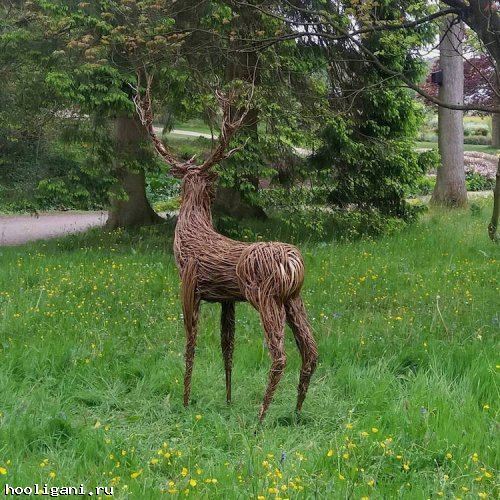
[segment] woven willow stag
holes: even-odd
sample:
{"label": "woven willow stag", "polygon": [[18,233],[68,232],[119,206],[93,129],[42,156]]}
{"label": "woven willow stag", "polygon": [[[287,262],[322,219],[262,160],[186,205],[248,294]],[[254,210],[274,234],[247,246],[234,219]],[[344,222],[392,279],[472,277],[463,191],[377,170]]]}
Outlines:
{"label": "woven willow stag", "polygon": [[304,264],[299,250],[292,245],[276,242],[245,243],[230,239],[216,232],[212,224],[211,205],[215,195],[214,183],[218,177],[212,167],[236,151],[228,148],[230,140],[243,123],[248,106],[235,117],[231,117],[235,97],[234,93],[215,93],[222,111],[222,123],[218,143],[204,162],[197,165],[192,157],[189,161],[180,161],[160,140],[154,132],[149,79],[144,96],[136,94],[135,103],[142,123],[151,137],[156,150],[169,166],[171,174],[181,179],[181,206],[175,230],[174,253],[181,280],[181,295],[186,337],[184,390],[184,406],[189,403],[200,302],[221,302],[221,346],[224,359],[227,403],[231,402],[231,376],[235,329],[235,302],[247,301],[259,312],[272,364],[267,387],[259,414],[259,421],[263,420],[285,368],[286,358],[284,342],[285,321],[292,329],[302,360],[296,409],[300,411],[313,373],[316,367],[318,353],[300,293],[304,277]]}

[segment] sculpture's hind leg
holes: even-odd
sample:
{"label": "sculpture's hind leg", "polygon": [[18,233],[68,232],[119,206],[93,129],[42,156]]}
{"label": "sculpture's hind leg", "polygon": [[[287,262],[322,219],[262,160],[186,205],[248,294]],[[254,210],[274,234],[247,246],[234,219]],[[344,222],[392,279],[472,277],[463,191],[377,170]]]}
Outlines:
{"label": "sculpture's hind leg", "polygon": [[183,312],[186,338],[185,363],[184,390],[184,404],[186,407],[189,403],[191,385],[191,381],[195,351],[200,300],[196,290],[197,282],[197,267],[195,261],[191,260],[184,265],[181,276],[182,282],[181,291]]}
{"label": "sculpture's hind leg", "polygon": [[272,363],[270,368],[268,384],[259,414],[259,420],[262,421],[273,398],[274,393],[284,371],[286,363],[286,357],[284,345],[285,310],[283,305],[271,297],[263,300],[257,305],[259,310]]}
{"label": "sculpture's hind leg", "polygon": [[285,304],[286,316],[287,321],[294,334],[295,340],[301,355],[302,361],[298,390],[297,406],[295,410],[300,411],[307,392],[311,377],[316,368],[318,356],[317,346],[311,332],[303,302],[300,296],[291,299]]}
{"label": "sculpture's hind leg", "polygon": [[234,346],[235,320],[235,306],[234,302],[221,302],[222,309],[221,312],[221,345],[225,368],[226,390],[226,399],[227,403],[231,403],[231,381],[232,361]]}

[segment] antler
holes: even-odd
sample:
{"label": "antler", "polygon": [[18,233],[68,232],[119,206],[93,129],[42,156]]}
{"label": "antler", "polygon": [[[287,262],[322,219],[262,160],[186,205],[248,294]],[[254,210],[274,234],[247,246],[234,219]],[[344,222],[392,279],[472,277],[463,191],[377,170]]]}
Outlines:
{"label": "antler", "polygon": [[[234,120],[231,116],[232,106],[236,100],[236,91],[231,91],[227,93],[217,90],[215,93],[218,103],[222,110],[222,123],[217,146],[212,151],[209,156],[199,167],[200,170],[206,170],[223,160],[229,157],[237,151],[242,149],[246,143],[238,147],[228,150],[227,149],[231,140],[235,133],[242,125],[249,111],[249,107],[254,91],[254,85],[253,85],[246,105],[243,111],[237,113],[238,117]],[[156,134],[153,125],[153,116],[150,91],[152,82],[152,76],[146,74],[146,90],[143,97],[140,93],[140,85],[141,75],[139,71],[137,74],[138,83],[133,100],[140,119],[142,123],[152,140],[157,153],[171,166],[175,173],[182,173],[193,164],[196,155],[187,161],[180,161],[163,143]]]}
{"label": "antler", "polygon": [[221,130],[216,148],[211,152],[209,156],[200,166],[200,170],[206,170],[240,150],[245,146],[246,142],[242,145],[227,151],[228,146],[232,138],[236,132],[242,125],[249,111],[249,104],[253,95],[254,87],[253,86],[245,109],[237,115],[239,115],[237,119],[232,119],[231,115],[232,107],[236,99],[236,92],[224,93],[218,90],[215,91],[216,98],[222,111],[222,117]]}
{"label": "antler", "polygon": [[141,76],[139,71],[137,74],[138,83],[133,100],[134,103],[141,122],[151,138],[157,153],[175,170],[182,172],[192,163],[195,157],[194,155],[189,161],[181,161],[164,145],[155,132],[153,124],[153,115],[151,103],[151,96],[150,92],[152,81],[152,75],[146,75],[146,90],[144,96],[141,96],[140,91],[140,86]]}

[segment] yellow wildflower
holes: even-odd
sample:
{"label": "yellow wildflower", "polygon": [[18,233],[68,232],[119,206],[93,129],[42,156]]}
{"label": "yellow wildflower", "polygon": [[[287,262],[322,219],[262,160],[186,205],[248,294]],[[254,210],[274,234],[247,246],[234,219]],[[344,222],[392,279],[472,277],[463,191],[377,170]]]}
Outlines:
{"label": "yellow wildflower", "polygon": [[446,455],[447,460],[448,459],[452,459],[453,457],[453,455],[452,454],[448,452]]}
{"label": "yellow wildflower", "polygon": [[332,449],[329,449],[327,453],[328,458],[329,457],[333,456],[334,452]]}
{"label": "yellow wildflower", "polygon": [[202,415],[198,414],[195,416],[196,421],[197,420],[198,421],[202,419]]}
{"label": "yellow wildflower", "polygon": [[183,477],[187,476],[188,472],[188,469],[185,467],[183,467],[181,473],[181,474]]}
{"label": "yellow wildflower", "polygon": [[56,473],[52,471],[49,473],[49,477],[54,478],[56,477]]}
{"label": "yellow wildflower", "polygon": [[374,427],[371,428],[372,433],[377,433],[379,432],[378,428]]}
{"label": "yellow wildflower", "polygon": [[410,466],[408,462],[403,464],[403,468],[406,472],[407,471],[410,469]]}
{"label": "yellow wildflower", "polygon": [[194,479],[190,479],[189,483],[191,487],[195,487],[197,485],[197,481]]}
{"label": "yellow wildflower", "polygon": [[134,472],[130,474],[130,477],[133,479],[135,479],[141,475],[143,471],[142,470],[141,468],[139,471]]}
{"label": "yellow wildflower", "polygon": [[7,469],[3,467],[0,467],[0,475],[6,475],[7,473]]}

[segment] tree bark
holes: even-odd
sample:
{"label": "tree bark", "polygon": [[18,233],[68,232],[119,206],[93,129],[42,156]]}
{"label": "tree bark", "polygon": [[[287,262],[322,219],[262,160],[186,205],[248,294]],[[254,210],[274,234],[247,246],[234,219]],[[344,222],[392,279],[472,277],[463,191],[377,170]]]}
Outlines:
{"label": "tree bark", "polygon": [[133,171],[128,169],[126,165],[126,160],[136,160],[139,164],[144,154],[142,147],[146,138],[144,130],[136,117],[118,116],[115,120],[113,126],[113,137],[115,149],[114,153],[115,172],[117,179],[116,187],[111,197],[111,202],[106,225],[106,229],[114,229],[120,227],[128,227],[148,225],[165,222],[152,208],[146,196],[146,189],[145,174],[142,168]]}
{"label": "tree bark", "polygon": [[[463,136],[463,111],[438,107],[438,141],[441,158],[441,166],[437,172],[436,184],[431,199],[431,204],[452,207],[466,206],[467,201],[467,194],[465,182]],[[464,100],[464,64],[462,54],[463,22],[453,23],[453,17],[446,17],[443,22],[442,31],[442,40],[440,44],[440,66],[443,73],[443,80],[439,90],[439,99],[445,102],[462,105]]]}
{"label": "tree bark", "polygon": [[500,240],[500,236],[498,233],[498,227],[500,212],[500,158],[499,156],[496,177],[496,182],[494,192],[493,212],[492,217],[488,229],[489,236],[492,241],[497,242]]}
{"label": "tree bark", "polygon": [[496,113],[492,115],[492,139],[491,143],[493,147],[498,148],[500,148],[500,114]]}

